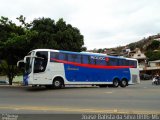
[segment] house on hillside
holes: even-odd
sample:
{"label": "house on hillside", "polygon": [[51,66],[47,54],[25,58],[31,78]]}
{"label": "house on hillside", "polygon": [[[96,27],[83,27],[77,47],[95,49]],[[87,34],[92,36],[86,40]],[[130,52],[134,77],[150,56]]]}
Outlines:
{"label": "house on hillside", "polygon": [[139,65],[140,73],[145,73],[151,75],[159,74],[160,76],[160,60],[152,61],[147,61],[147,58],[144,53],[141,52],[139,48],[134,49],[136,50],[130,52],[128,57],[133,58],[138,60]]}
{"label": "house on hillside", "polygon": [[160,60],[156,60],[154,61],[149,61],[148,63],[148,67],[146,69],[147,73],[152,74],[152,75],[159,74],[160,76]]}
{"label": "house on hillside", "polygon": [[119,56],[115,49],[106,49],[105,55],[106,54],[112,56]]}
{"label": "house on hillside", "polygon": [[131,51],[128,47],[124,47],[126,48],[123,48],[120,54],[121,56],[128,57],[128,56]]}
{"label": "house on hillside", "polygon": [[128,57],[133,58],[138,60],[139,66],[141,70],[143,68],[146,67],[147,63],[147,58],[144,53],[143,54],[139,48],[137,48],[133,51],[129,52],[129,53]]}

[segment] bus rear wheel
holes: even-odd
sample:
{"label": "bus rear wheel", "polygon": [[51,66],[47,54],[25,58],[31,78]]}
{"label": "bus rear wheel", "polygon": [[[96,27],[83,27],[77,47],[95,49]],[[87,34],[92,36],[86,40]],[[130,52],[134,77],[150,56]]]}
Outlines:
{"label": "bus rear wheel", "polygon": [[113,87],[118,87],[119,85],[119,78],[118,80],[117,78],[113,80]]}
{"label": "bus rear wheel", "polygon": [[121,88],[122,87],[126,87],[128,84],[128,83],[126,79],[122,79],[120,83]]}
{"label": "bus rear wheel", "polygon": [[64,83],[62,79],[58,78],[57,78],[55,79],[54,79],[52,84],[53,86],[53,88],[59,89],[63,87],[64,85]]}

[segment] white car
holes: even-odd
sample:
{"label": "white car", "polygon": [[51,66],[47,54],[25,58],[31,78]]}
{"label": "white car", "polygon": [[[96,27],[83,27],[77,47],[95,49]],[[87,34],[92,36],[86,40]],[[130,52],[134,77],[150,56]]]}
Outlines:
{"label": "white car", "polygon": [[0,85],[9,85],[9,82],[6,80],[0,80]]}

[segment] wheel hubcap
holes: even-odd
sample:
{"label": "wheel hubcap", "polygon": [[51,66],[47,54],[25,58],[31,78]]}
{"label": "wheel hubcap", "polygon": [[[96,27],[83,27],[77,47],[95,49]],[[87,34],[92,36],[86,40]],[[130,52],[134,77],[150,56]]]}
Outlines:
{"label": "wheel hubcap", "polygon": [[55,81],[55,86],[60,86],[60,82],[59,81]]}
{"label": "wheel hubcap", "polygon": [[118,86],[118,81],[114,81],[114,85],[117,86]]}
{"label": "wheel hubcap", "polygon": [[126,81],[122,81],[122,84],[125,85],[126,85]]}

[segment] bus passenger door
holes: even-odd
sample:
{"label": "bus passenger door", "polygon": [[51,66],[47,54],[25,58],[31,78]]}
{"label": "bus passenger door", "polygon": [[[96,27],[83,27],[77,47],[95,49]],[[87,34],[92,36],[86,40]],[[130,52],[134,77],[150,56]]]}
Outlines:
{"label": "bus passenger door", "polygon": [[33,79],[35,84],[47,84],[48,82],[47,76],[45,74],[46,67],[47,65],[47,61],[41,58],[35,58],[34,61],[34,66],[33,71],[34,69],[33,73],[34,71]]}

